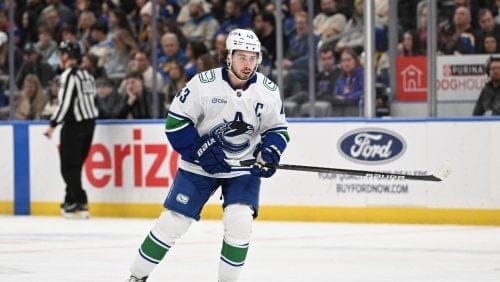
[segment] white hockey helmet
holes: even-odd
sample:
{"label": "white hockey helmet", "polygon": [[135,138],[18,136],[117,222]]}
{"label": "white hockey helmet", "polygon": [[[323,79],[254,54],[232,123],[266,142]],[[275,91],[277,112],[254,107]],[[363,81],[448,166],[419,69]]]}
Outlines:
{"label": "white hockey helmet", "polygon": [[239,50],[255,52],[258,54],[258,59],[257,64],[260,64],[262,61],[261,44],[256,34],[252,30],[244,29],[233,29],[229,34],[226,40],[226,48],[229,52],[228,54],[230,61],[234,50]]}

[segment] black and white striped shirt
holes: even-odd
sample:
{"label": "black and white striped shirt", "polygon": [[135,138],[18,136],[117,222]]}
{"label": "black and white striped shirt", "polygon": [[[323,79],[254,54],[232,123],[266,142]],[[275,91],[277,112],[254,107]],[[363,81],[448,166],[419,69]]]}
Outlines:
{"label": "black and white striped shirt", "polygon": [[96,119],[98,116],[98,110],[95,104],[96,90],[96,84],[93,76],[86,71],[75,66],[67,69],[62,74],[60,80],[61,83],[58,95],[58,107],[52,116],[50,123],[52,127],[64,122],[78,121]]}

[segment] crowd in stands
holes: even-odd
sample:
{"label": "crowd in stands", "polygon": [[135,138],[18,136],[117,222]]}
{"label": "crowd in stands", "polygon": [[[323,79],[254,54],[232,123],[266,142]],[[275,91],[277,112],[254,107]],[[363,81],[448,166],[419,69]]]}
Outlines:
{"label": "crowd in stands", "polygon": [[[175,94],[196,74],[214,67],[225,66],[224,52],[226,34],[234,28],[249,28],[254,30],[262,43],[263,60],[259,71],[276,80],[277,63],[284,69],[285,80],[282,88],[287,114],[291,116],[309,116],[308,77],[308,28],[312,24],[316,59],[316,108],[323,115],[358,115],[360,106],[363,102],[363,26],[363,0],[315,0],[313,22],[308,24],[308,11],[305,0],[283,0],[282,11],[284,60],[276,62],[276,6],[274,0],[157,0],[158,5],[154,10],[151,0],[35,0],[9,1],[0,3],[0,117],[6,118],[9,104],[15,107],[15,119],[43,119],[49,117],[57,101],[59,62],[59,51],[57,47],[61,41],[77,42],[84,52],[81,65],[93,75],[97,82],[100,118],[164,118]],[[438,49],[440,54],[487,54],[500,52],[500,1],[490,0],[438,0]],[[427,36],[427,0],[398,1],[398,55],[405,56],[425,55]],[[377,107],[382,115],[388,114],[387,107],[388,98],[384,91],[389,85],[388,35],[389,7],[397,1],[375,0],[376,14],[376,60],[377,90]],[[14,40],[14,73],[18,92],[7,95],[9,66],[7,45]],[[14,23],[8,20],[9,5],[15,4]],[[157,46],[153,46],[153,21],[156,21]],[[156,54],[156,73],[152,65],[152,54]],[[14,28],[14,37],[9,39],[9,28]],[[154,108],[153,101],[159,101],[158,108]],[[151,97],[155,91],[159,97]]]}

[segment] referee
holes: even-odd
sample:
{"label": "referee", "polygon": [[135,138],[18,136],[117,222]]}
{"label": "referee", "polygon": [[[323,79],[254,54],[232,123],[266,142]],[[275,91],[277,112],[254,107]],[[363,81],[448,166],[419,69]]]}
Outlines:
{"label": "referee", "polygon": [[50,122],[50,126],[45,133],[48,138],[52,138],[54,130],[58,124],[62,124],[62,128],[60,134],[60,163],[62,176],[66,184],[66,188],[64,201],[61,205],[61,211],[64,216],[69,218],[74,217],[88,218],[87,194],[83,189],[81,180],[83,164],[88,154],[92,141],[95,125],[95,120],[98,115],[98,110],[94,102],[96,94],[96,86],[94,78],[85,70],[79,68],[79,64],[81,59],[81,52],[78,44],[74,42],[61,42],[59,49],[61,53],[60,58],[60,64],[63,71],[60,78],[60,83],[61,87],[58,94],[58,104],[57,109],[52,116]]}

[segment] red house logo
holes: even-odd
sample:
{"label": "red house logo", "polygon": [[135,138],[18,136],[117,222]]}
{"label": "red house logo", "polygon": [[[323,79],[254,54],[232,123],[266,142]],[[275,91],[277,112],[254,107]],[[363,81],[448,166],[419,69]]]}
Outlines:
{"label": "red house logo", "polygon": [[400,56],[397,60],[397,92],[396,96],[397,100],[406,101],[425,101],[427,96],[426,94],[427,90],[427,58],[423,56],[413,57],[408,57]]}

